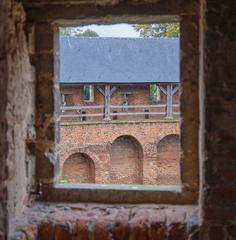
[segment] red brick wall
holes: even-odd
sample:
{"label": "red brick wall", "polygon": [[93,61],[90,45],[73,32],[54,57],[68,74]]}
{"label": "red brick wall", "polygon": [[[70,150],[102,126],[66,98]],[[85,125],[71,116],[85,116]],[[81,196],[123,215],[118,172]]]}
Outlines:
{"label": "red brick wall", "polygon": [[198,228],[197,209],[192,206],[159,207],[155,206],[120,206],[85,204],[59,204],[55,205],[36,205],[25,217],[24,223],[20,222],[18,224],[19,234],[17,239],[22,240],[45,240],[49,239],[66,240],[76,239],[77,240],[124,240],[126,239],[133,240],[200,240],[198,237]]}
{"label": "red brick wall", "polygon": [[201,240],[198,237],[198,226],[197,209],[192,206],[146,206],[142,205],[136,206],[132,205],[128,206],[83,204],[54,204],[49,205],[36,205],[32,210],[27,212],[23,224],[21,220],[18,223],[19,234],[17,239],[22,240],[47,240],[51,239],[64,240],[68,240],[72,239],[79,240],[141,240]]}
{"label": "red brick wall", "polygon": [[83,154],[78,153],[74,153],[76,154],[73,154],[65,161],[62,172],[62,178],[65,179],[69,179],[71,183],[72,182],[89,183],[87,182],[93,183],[95,180],[95,173],[93,161],[87,156]]}
{"label": "red brick wall", "polygon": [[[179,135],[179,122],[145,123],[141,122],[137,123],[114,124],[110,123],[75,125],[61,126],[60,155],[60,164],[61,170],[67,158],[74,153],[85,153],[91,158],[94,163],[95,169],[95,183],[110,183],[110,167],[115,168],[123,167],[120,171],[123,175],[123,177],[116,175],[114,179],[123,179],[125,176],[129,178],[135,171],[139,167],[138,176],[134,177],[132,181],[133,183],[142,182],[145,184],[175,184],[180,182],[179,164],[179,160],[173,156],[179,154],[177,149],[179,145],[176,139],[167,138],[168,140],[161,144],[161,150],[157,147],[159,142],[165,137],[169,135]],[[131,143],[130,141],[117,144],[114,145],[115,140],[121,136],[129,136],[135,140]],[[111,162],[116,161],[122,161],[122,158],[131,158],[127,161],[134,167],[127,169],[128,165],[121,165],[117,163],[116,165],[111,165]],[[140,146],[139,155],[136,150],[138,145]],[[139,158],[139,163],[135,162]]]}
{"label": "red brick wall", "polygon": [[178,135],[169,135],[165,137],[157,144],[157,169],[158,167],[157,183],[161,185],[166,184],[166,183],[174,185],[176,184],[180,184],[180,175],[179,177],[180,171],[180,140]]}
{"label": "red brick wall", "polygon": [[142,148],[136,140],[126,136],[122,136],[115,140],[112,144],[111,149],[110,172],[110,180],[109,178],[110,183],[122,183],[135,184],[142,183],[141,177],[142,175],[142,166],[141,168],[142,160]]}

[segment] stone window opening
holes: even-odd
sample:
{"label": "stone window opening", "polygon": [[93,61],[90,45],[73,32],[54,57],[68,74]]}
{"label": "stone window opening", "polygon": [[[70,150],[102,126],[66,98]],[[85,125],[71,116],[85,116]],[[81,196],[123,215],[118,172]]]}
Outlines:
{"label": "stone window opening", "polygon": [[[155,186],[152,189],[152,196],[144,196],[143,192],[146,186],[140,187],[135,191],[136,195],[132,194],[132,188],[125,190],[121,186],[117,186],[114,191],[121,190],[128,194],[126,202],[134,203],[133,202],[139,203],[144,202],[160,202],[165,203],[176,202],[174,203],[194,202],[196,198],[198,185],[196,184],[198,173],[196,172],[196,164],[195,160],[190,160],[187,156],[187,151],[183,147],[183,155],[186,155],[182,161],[184,162],[185,158],[188,163],[184,166],[192,165],[195,166],[192,170],[192,175],[185,176],[183,169],[181,171],[182,186],[165,186],[161,187]],[[64,201],[67,199],[68,201],[73,200],[69,197],[79,194],[79,198],[82,202],[84,198],[92,201],[90,192],[91,190],[78,185],[78,186],[67,186],[65,191],[64,186],[57,183],[58,175],[58,162],[54,167],[49,167],[50,171],[46,171],[46,175],[42,170],[38,172],[38,179],[44,180],[47,174],[53,181],[49,184],[44,184],[44,192],[43,199],[53,199],[61,191],[60,200]],[[101,193],[96,201],[111,202],[123,202],[121,195],[118,194],[108,197],[110,190],[105,187],[96,190]],[[54,57],[58,56],[57,46],[58,36],[58,26],[62,25],[62,21],[54,21],[53,24],[48,26],[54,38],[53,43],[54,54],[55,53]],[[196,43],[196,38],[192,39],[188,34],[183,34],[181,37],[181,49],[189,54],[191,52],[186,45],[183,44],[184,40],[188,39]],[[185,132],[186,130],[182,128],[181,138],[181,142],[188,142]],[[58,80],[57,71],[58,65],[57,61],[54,61],[55,67],[53,73],[55,75],[56,83]],[[182,29],[189,27],[182,18],[180,21]],[[182,107],[183,118],[188,115],[186,110]],[[40,36],[40,30],[40,23],[36,27],[36,31]],[[179,20],[178,16],[173,16],[171,21],[175,21]],[[186,74],[182,74],[181,79],[182,83],[187,76]],[[183,71],[183,66],[188,63],[181,61],[181,71]],[[183,83],[182,93],[187,92],[187,89]],[[78,193],[82,190],[85,194],[83,196]],[[42,68],[37,70],[42,73],[45,69]],[[182,102],[186,93],[181,95]],[[68,191],[74,193],[71,195],[66,194]],[[196,63],[196,57],[191,60]],[[55,124],[56,130],[58,127],[58,123]],[[55,151],[55,159],[57,159],[57,154]],[[39,53],[40,49],[38,46],[37,50]],[[43,162],[47,164],[46,158]],[[155,17],[151,20],[155,22]],[[188,149],[188,144],[184,147]],[[158,17],[156,17],[156,21],[158,21]],[[186,29],[183,33],[187,33]],[[192,78],[194,82],[196,78]],[[55,91],[54,95],[58,95]],[[50,161],[49,165],[54,161]],[[127,17],[127,22],[130,22]],[[192,95],[194,99],[196,96]],[[41,158],[40,153],[38,157]],[[139,16],[140,20],[141,19],[143,18]],[[197,136],[193,134],[192,136]]]}
{"label": "stone window opening", "polygon": [[[159,185],[154,172],[158,170],[156,161],[157,153],[153,148],[155,148],[155,139],[170,133],[169,128],[174,133],[179,134],[179,117],[176,111],[171,111],[179,102],[175,95],[179,90],[180,86],[179,79],[179,37],[163,38],[158,37],[148,38],[142,38],[136,30],[137,25],[123,24],[123,29],[128,29],[125,37],[115,38],[112,34],[103,36],[97,36],[103,34],[104,28],[121,35],[121,25],[117,25],[95,25],[68,27],[59,27],[59,57],[60,61],[59,70],[60,92],[69,91],[73,92],[74,104],[74,109],[80,108],[79,112],[72,113],[72,108],[64,108],[67,112],[71,111],[70,115],[61,114],[61,133],[60,152],[70,152],[70,148],[77,148],[84,146],[86,141],[86,148],[97,153],[98,157],[103,160],[103,164],[96,162],[98,172],[96,182],[91,182],[87,177],[87,184],[93,184]],[[78,36],[73,33],[92,28],[97,31],[96,37]],[[151,132],[155,125],[162,128],[163,134]],[[130,137],[111,139],[110,135],[117,137],[117,132]],[[103,124],[110,121],[114,126],[112,130]],[[64,166],[61,171],[62,178],[60,182],[69,183],[63,176]],[[167,26],[178,27],[179,23],[168,23]],[[169,126],[160,122],[168,118]],[[91,102],[91,93],[95,97],[96,101]],[[98,145],[105,147],[100,153]],[[125,124],[119,128],[115,125],[120,123]],[[169,171],[164,166],[160,165],[162,170]],[[145,149],[144,154],[139,152],[141,148]],[[64,35],[69,29],[72,33]],[[156,24],[146,25],[147,26],[159,26]],[[149,154],[147,148],[153,149]],[[144,135],[151,134],[149,139]],[[169,85],[173,91],[169,93]],[[148,56],[151,50],[153,56]],[[113,141],[109,150],[109,143]],[[174,182],[172,185],[181,185]],[[176,171],[176,177],[180,174]],[[79,177],[77,183],[81,183]],[[82,91],[83,97],[79,96]],[[74,177],[71,181],[76,182]],[[159,101],[162,95],[162,102]],[[112,112],[114,108],[118,110]],[[98,140],[101,135],[101,141]]]}
{"label": "stone window opening", "polygon": [[[0,52],[4,54],[1,59],[1,96],[2,100],[1,113],[1,171],[0,239],[75,239],[79,238],[106,239],[214,239],[235,239],[235,170],[234,165],[235,153],[234,143],[236,135],[233,127],[235,123],[235,95],[232,87],[235,74],[234,61],[235,38],[233,29],[235,25],[234,1],[191,0],[187,1],[123,0],[72,1],[64,0],[14,0],[10,1],[0,1],[1,15],[1,36]],[[56,76],[52,70],[55,60],[53,53],[53,28],[59,24],[89,24],[93,22],[106,22],[127,21],[133,23],[140,23],[144,21],[156,21],[158,15],[160,22],[178,16],[181,23],[182,38],[181,43],[181,78],[182,82],[181,107],[181,172],[182,188],[177,197],[171,190],[167,194],[161,189],[139,193],[137,189],[132,192],[135,197],[131,198],[128,192],[123,189],[118,194],[115,189],[105,196],[104,191],[94,187],[90,194],[82,187],[77,191],[71,187],[67,189],[56,184],[58,173],[57,151],[59,134],[57,130],[58,108],[54,104],[56,96],[55,91],[59,87],[55,83]],[[28,187],[34,187],[34,181],[42,184],[43,194],[40,200],[49,202],[35,202]],[[95,161],[97,156],[89,153],[88,149],[74,149],[72,153],[85,152]],[[198,162],[200,162],[200,179],[199,194],[195,194],[198,190]],[[147,148],[155,151],[162,139],[158,137],[154,148]],[[119,204],[90,204],[91,200],[98,202]],[[36,172],[33,165],[36,156]],[[49,201],[61,202],[55,205]],[[77,202],[67,204],[62,201]],[[145,205],[136,203],[156,203]],[[130,206],[123,203],[135,203]],[[77,203],[83,200],[86,204]],[[200,112],[200,120],[198,116],[198,108]],[[35,137],[34,130],[38,131]]]}

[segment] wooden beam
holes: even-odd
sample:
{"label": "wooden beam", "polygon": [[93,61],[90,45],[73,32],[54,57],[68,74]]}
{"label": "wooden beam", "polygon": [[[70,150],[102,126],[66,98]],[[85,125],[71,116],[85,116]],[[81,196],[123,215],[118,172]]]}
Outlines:
{"label": "wooden beam", "polygon": [[99,92],[104,96],[105,96],[105,92],[104,91],[101,87],[98,86],[96,87]]}
{"label": "wooden beam", "polygon": [[86,117],[92,117],[103,116],[103,113],[99,113],[89,114],[85,113],[87,114],[80,113],[82,114],[63,114],[59,117],[64,118],[71,118]]}
{"label": "wooden beam", "polygon": [[162,92],[166,95],[167,95],[167,91],[163,88],[164,87],[158,86]]}
{"label": "wooden beam", "polygon": [[157,1],[154,3],[147,3],[137,4],[127,3],[119,1],[115,1],[107,6],[97,3],[100,1],[90,0],[74,0],[70,1],[66,0],[22,0],[27,13],[27,17],[29,21],[53,21],[72,20],[78,24],[84,23],[88,25],[92,23],[109,23],[114,24],[114,21],[117,22],[121,21],[133,23],[146,21],[148,23],[159,22],[178,21],[181,14],[186,13],[184,14],[198,15],[198,3],[194,1],[173,0]]}
{"label": "wooden beam", "polygon": [[167,91],[166,98],[166,103],[167,107],[166,112],[166,118],[171,119],[173,118],[173,106],[172,108],[173,100],[172,85],[173,84],[168,84],[167,87],[166,93]]}
{"label": "wooden beam", "polygon": [[[104,105],[95,105],[89,106],[91,105],[85,106],[80,105],[78,106],[60,106],[61,110],[70,111],[68,110],[73,110],[90,109],[100,109],[104,108]],[[166,107],[166,104],[158,104],[154,105],[129,105],[129,108],[162,108]],[[110,105],[111,108],[116,109],[121,109],[125,106],[121,105]],[[179,104],[173,104],[174,107],[179,107]]]}
{"label": "wooden beam", "polygon": [[89,109],[100,109],[104,108],[104,105],[99,105],[91,106],[87,105],[89,106],[61,106],[61,109],[64,110],[74,110]]}
{"label": "wooden beam", "polygon": [[135,115],[164,115],[167,113],[165,112],[119,112],[117,113],[113,113],[109,114],[112,116],[117,115],[115,116],[120,116]]}
{"label": "wooden beam", "polygon": [[[119,112],[115,113],[110,113],[110,116],[125,116],[129,115],[133,116],[138,115],[164,115],[167,113],[165,112]],[[63,118],[70,118],[87,117],[94,117],[103,116],[103,113],[98,113],[90,114],[84,114],[80,113],[82,114],[61,114],[60,117]],[[180,112],[173,112],[173,115],[180,115]]]}
{"label": "wooden beam", "polygon": [[172,95],[173,95],[180,89],[180,85],[176,86],[172,91]]}
{"label": "wooden beam", "polygon": [[[166,104],[160,104],[156,105],[128,105],[128,108],[162,108],[166,107]],[[125,106],[121,105],[111,105],[111,108],[115,109],[119,109],[119,108],[121,109]]]}
{"label": "wooden beam", "polygon": [[111,90],[110,85],[106,85],[105,88],[105,97],[104,95],[105,101],[105,107],[104,105],[105,111],[105,115],[104,120],[109,121],[111,120],[110,115],[110,104],[111,94]]}

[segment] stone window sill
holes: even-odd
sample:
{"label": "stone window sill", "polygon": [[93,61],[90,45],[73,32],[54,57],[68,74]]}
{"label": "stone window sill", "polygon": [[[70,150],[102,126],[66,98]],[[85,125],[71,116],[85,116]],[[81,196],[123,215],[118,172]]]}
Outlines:
{"label": "stone window sill", "polygon": [[174,205],[123,205],[85,204],[80,203],[74,204],[50,203],[52,204],[39,203],[31,208],[26,209],[23,217],[21,216],[20,220],[16,220],[16,226],[15,239],[25,240],[28,239],[81,239],[101,239],[105,240],[112,239],[130,239],[134,240],[141,239],[156,239],[160,240],[169,239],[185,239],[192,235],[197,234],[198,230],[198,210],[196,206],[190,205],[184,206]]}
{"label": "stone window sill", "polygon": [[118,185],[110,184],[81,184],[71,183],[67,184],[59,183],[43,185],[43,195],[38,199],[42,201],[53,202],[63,202],[67,203],[88,202],[92,202],[112,204],[114,203],[125,204],[173,204],[173,205],[180,204],[196,204],[198,195],[193,189],[180,186],[166,186],[162,185],[158,186],[150,185],[128,185],[122,184]]}

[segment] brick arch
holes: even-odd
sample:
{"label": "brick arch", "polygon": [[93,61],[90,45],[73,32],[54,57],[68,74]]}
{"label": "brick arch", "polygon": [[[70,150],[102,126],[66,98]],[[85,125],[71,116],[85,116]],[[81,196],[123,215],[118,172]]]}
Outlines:
{"label": "brick arch", "polygon": [[61,175],[62,179],[67,180],[71,182],[84,183],[95,183],[95,169],[94,162],[87,154],[78,152],[70,155],[65,161],[63,165]]}
{"label": "brick arch", "polygon": [[162,185],[177,185],[181,183],[180,176],[180,136],[177,134],[171,134],[162,138],[157,144],[157,184]]}
{"label": "brick arch", "polygon": [[110,169],[109,174],[110,183],[125,184],[141,184],[143,180],[142,181],[143,175],[143,150],[141,145],[137,139],[132,136],[128,135],[122,135],[115,139],[111,145]]}
{"label": "brick arch", "polygon": [[[78,147],[68,148],[70,147],[65,146],[61,151],[60,149],[60,167],[62,167],[64,163],[69,156],[76,153],[86,154],[87,155],[92,159],[94,163],[95,169],[97,168],[97,163],[100,161],[98,155],[92,151],[87,147]],[[69,148],[69,150],[67,149]]]}

